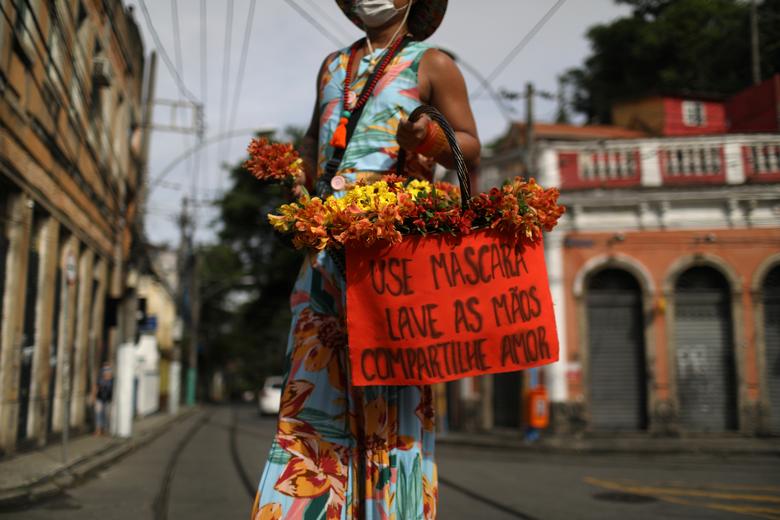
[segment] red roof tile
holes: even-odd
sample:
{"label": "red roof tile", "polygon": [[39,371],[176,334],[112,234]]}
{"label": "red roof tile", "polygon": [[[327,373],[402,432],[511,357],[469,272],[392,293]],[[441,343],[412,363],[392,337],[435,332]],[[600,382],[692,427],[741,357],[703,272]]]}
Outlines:
{"label": "red roof tile", "polygon": [[[534,123],[534,129],[537,139],[562,140],[579,140],[602,139],[630,139],[647,137],[648,134],[640,131],[627,129],[622,127],[607,125],[590,125],[580,126],[564,124]],[[514,123],[515,128],[522,137],[525,128],[525,123]]]}

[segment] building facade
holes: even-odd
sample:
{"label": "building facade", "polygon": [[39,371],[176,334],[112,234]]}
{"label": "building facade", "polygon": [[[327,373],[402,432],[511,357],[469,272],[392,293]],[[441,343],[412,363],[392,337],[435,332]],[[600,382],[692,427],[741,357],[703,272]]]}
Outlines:
{"label": "building facade", "polygon": [[60,436],[65,428],[82,432],[90,425],[91,413],[90,400],[100,362],[112,360],[117,344],[134,336],[134,288],[127,283],[133,268],[135,229],[145,165],[144,97],[149,88],[144,82],[146,62],[141,36],[131,13],[119,0],[0,0],[0,207],[0,444],[0,454],[45,444]]}
{"label": "building facade", "polygon": [[[524,393],[539,380],[546,387],[552,404],[552,430],[560,432],[644,432],[669,435],[709,433],[780,434],[780,134],[774,132],[730,133],[723,102],[690,108],[689,100],[652,98],[632,105],[640,113],[631,117],[626,106],[622,121],[640,135],[625,135],[625,127],[592,127],[537,125],[534,175],[544,187],[558,187],[567,210],[558,227],[545,237],[545,252],[560,341],[560,361],[539,371],[500,375],[456,383],[448,391],[448,407],[473,418],[477,429],[524,428]],[[481,191],[523,172],[522,155],[523,125],[515,125],[499,153],[482,161]],[[657,128],[636,122],[657,120]],[[699,116],[684,115],[689,108]]]}
{"label": "building facade", "polygon": [[139,308],[143,317],[143,322],[139,324],[140,332],[153,335],[155,340],[155,348],[159,355],[159,362],[155,369],[159,382],[157,409],[168,409],[170,399],[180,394],[179,379],[176,375],[181,369],[181,334],[175,299],[178,289],[177,252],[163,246],[150,248],[150,255],[156,275],[146,274],[140,277],[138,286]]}

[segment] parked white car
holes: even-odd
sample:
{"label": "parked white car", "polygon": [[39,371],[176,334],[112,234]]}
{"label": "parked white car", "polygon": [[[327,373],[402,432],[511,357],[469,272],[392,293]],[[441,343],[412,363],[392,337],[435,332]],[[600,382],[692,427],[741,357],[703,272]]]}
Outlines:
{"label": "parked white car", "polygon": [[273,376],[265,379],[264,384],[258,395],[258,410],[260,415],[275,415],[279,413],[283,384],[283,378],[279,376]]}

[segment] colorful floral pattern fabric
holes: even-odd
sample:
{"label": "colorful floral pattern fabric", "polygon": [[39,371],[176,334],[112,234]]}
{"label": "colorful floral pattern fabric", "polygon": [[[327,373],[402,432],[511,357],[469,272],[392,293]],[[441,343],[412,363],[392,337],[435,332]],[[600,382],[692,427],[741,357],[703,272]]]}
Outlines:
{"label": "colorful floral pattern fabric", "polygon": [[[395,136],[401,119],[407,117],[420,103],[417,75],[420,61],[424,53],[431,46],[418,42],[409,42],[389,63],[381,79],[377,82],[372,95],[366,103],[359,121],[345,151],[338,173],[349,182],[354,182],[362,172],[389,172],[394,168],[399,149]],[[349,49],[344,49],[329,57],[320,81],[319,97],[320,121],[318,159],[318,176],[324,172],[326,163],[333,153],[330,142],[343,110],[343,89],[349,57]],[[359,63],[356,76],[351,82],[351,90],[359,95],[370,75],[368,69],[372,57],[379,61],[383,49],[378,49],[371,55],[364,56]]]}
{"label": "colorful floral pattern fabric", "polygon": [[[251,520],[427,520],[436,518],[437,477],[434,459],[434,417],[431,387],[384,386],[352,387],[347,360],[347,342],[345,318],[345,283],[332,259],[326,252],[310,253],[302,267],[291,296],[293,320],[286,353],[286,373],[277,429],[252,509]],[[412,42],[394,59],[364,110],[361,120],[345,153],[340,174],[354,181],[360,174],[392,170],[398,150],[394,134],[400,119],[420,104],[417,88],[417,67],[426,45]],[[341,99],[348,49],[332,55],[320,85],[321,119],[319,158],[320,173],[331,152],[328,143],[342,109]],[[360,63],[356,87],[359,92],[367,77],[368,57]]]}

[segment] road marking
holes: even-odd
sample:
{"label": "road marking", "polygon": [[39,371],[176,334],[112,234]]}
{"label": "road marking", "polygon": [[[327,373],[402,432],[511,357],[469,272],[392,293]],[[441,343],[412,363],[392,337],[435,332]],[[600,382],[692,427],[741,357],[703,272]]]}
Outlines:
{"label": "road marking", "polygon": [[[695,488],[706,489],[717,489],[729,491],[736,490],[756,491],[774,493],[780,494],[780,486],[762,485],[738,484],[709,483],[705,484],[698,484],[694,486]],[[678,486],[690,486],[689,483],[678,481],[672,481],[661,485]]]}
{"label": "road marking", "polygon": [[653,495],[689,496],[696,497],[714,498],[726,500],[739,500],[763,502],[776,503],[780,503],[780,496],[772,495],[762,495],[739,493],[730,493],[688,488],[677,488],[635,485],[628,486],[615,482],[597,479],[592,477],[587,477],[583,480],[590,484],[611,489],[638,494]]}
{"label": "road marking", "polygon": [[780,520],[780,509],[775,509],[756,506],[739,506],[712,502],[704,503],[683,499],[676,497],[666,497],[660,496],[660,500],[672,503],[694,507],[703,507],[709,509],[727,511],[750,516],[772,520]]}
{"label": "road marking", "polygon": [[[720,510],[772,520],[780,520],[780,508],[776,508],[765,506],[742,504],[733,504],[714,502],[704,502],[686,499],[680,497],[690,497],[768,503],[780,503],[780,496],[710,491],[688,487],[680,488],[638,485],[632,485],[590,477],[586,477],[582,480],[591,485],[612,490],[640,495],[651,496],[667,502],[694,507],[701,507],[716,510]],[[752,490],[774,490],[773,486],[755,486]],[[729,489],[722,485],[716,483],[714,489]],[[752,489],[745,486],[733,486],[745,489]],[[713,485],[702,485],[698,487],[709,487]]]}

